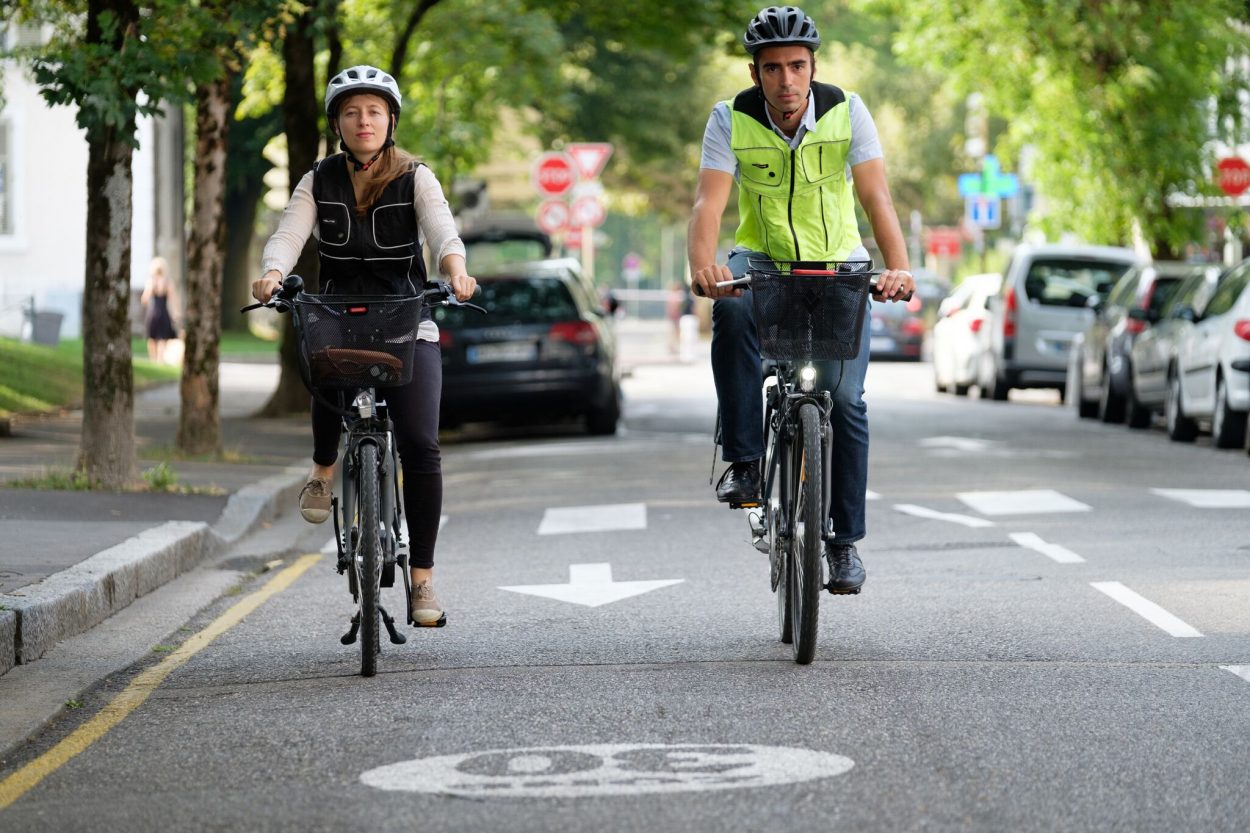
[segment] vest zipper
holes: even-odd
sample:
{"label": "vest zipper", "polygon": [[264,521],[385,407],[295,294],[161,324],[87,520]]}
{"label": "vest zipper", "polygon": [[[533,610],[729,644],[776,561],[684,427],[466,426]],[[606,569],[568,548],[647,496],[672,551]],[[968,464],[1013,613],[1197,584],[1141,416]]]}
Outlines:
{"label": "vest zipper", "polygon": [[823,185],[818,186],[818,195],[821,211],[821,224],[824,235],[824,250],[827,257],[829,252],[829,244],[828,229],[824,207],[823,194]]}
{"label": "vest zipper", "polygon": [[801,260],[800,249],[796,231],[793,224],[793,198],[795,185],[796,171],[795,167],[796,155],[795,151],[792,147],[790,157],[790,193],[788,203],[788,222],[794,244],[795,254],[795,260]]}
{"label": "vest zipper", "polygon": [[823,142],[818,147],[819,173],[820,176],[823,177]]}
{"label": "vest zipper", "polygon": [[764,211],[763,198],[762,194],[757,194],[757,209],[760,220],[759,225],[764,237],[764,247],[767,252],[768,249],[768,238],[767,225],[764,219]]}

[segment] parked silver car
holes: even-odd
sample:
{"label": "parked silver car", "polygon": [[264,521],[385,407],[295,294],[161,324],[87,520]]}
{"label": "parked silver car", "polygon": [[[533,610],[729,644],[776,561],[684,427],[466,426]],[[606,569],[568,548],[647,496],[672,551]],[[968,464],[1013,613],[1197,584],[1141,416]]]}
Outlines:
{"label": "parked silver car", "polygon": [[996,273],[969,275],[940,304],[931,335],[932,359],[936,391],[941,392],[951,390],[957,395],[966,395],[971,385],[976,383],[981,338],[980,332],[985,322],[987,300],[999,291],[1003,277]]}
{"label": "parked silver car", "polygon": [[1197,430],[1197,420],[1210,421],[1214,446],[1221,448],[1240,448],[1246,439],[1247,415],[1250,410],[1250,290],[1250,258],[1222,274],[1206,308],[1181,335],[1177,342],[1175,362],[1169,380],[1166,408],[1170,437],[1181,441],[1192,439]]}
{"label": "parked silver car", "polygon": [[1004,401],[1012,388],[1057,388],[1063,396],[1072,337],[1086,329],[1093,314],[1087,305],[1092,295],[1105,295],[1128,269],[1140,261],[1128,248],[1081,245],[1020,245],[1011,256],[999,294],[991,298],[978,382],[983,397]]}
{"label": "parked silver car", "polygon": [[1193,326],[1193,321],[1206,307],[1214,291],[1221,270],[1216,266],[1199,267],[1184,280],[1156,315],[1147,310],[1130,310],[1130,317],[1151,325],[1135,339],[1130,349],[1129,364],[1131,384],[1128,394],[1129,423],[1131,427],[1147,427],[1153,414],[1164,411],[1177,343],[1181,335]]}

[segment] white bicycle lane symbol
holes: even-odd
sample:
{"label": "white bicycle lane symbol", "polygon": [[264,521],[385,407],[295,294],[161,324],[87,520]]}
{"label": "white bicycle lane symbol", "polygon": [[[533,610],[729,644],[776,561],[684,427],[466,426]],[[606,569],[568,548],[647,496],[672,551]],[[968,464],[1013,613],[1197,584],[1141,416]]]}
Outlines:
{"label": "white bicycle lane symbol", "polygon": [[522,748],[423,758],[382,766],[361,774],[361,782],[382,790],[474,797],[528,797],[559,798],[723,790],[786,784],[842,775],[854,766],[852,759],[831,753],[801,748],[745,745],[600,744],[571,746]]}

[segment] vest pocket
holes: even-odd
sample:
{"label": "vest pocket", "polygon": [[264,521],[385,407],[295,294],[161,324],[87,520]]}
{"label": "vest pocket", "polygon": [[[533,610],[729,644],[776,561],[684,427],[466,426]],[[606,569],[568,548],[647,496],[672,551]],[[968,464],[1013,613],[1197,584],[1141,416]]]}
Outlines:
{"label": "vest pocket", "polygon": [[781,188],[786,181],[785,172],[786,154],[776,148],[762,147],[758,148],[735,148],[734,153],[738,161],[740,178],[757,187],[772,188]]}
{"label": "vest pocket", "polygon": [[375,207],[372,212],[372,228],[375,244],[382,249],[395,249],[412,246],[417,236],[414,207],[411,203],[394,203]]}
{"label": "vest pocket", "polygon": [[350,237],[351,219],[350,212],[346,204],[338,202],[317,201],[317,205],[319,238],[322,244],[336,246],[346,245]]}
{"label": "vest pocket", "polygon": [[838,174],[844,174],[846,161],[849,150],[849,139],[803,143],[798,152],[799,181],[811,185],[823,184]]}

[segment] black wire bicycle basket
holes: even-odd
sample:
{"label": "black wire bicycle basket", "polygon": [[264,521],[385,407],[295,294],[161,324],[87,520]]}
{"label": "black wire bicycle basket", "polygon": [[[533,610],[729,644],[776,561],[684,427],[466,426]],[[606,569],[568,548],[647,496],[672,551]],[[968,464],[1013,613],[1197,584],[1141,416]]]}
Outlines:
{"label": "black wire bicycle basket", "polygon": [[[873,273],[868,271],[869,263],[848,262],[844,264],[812,264],[805,270],[805,264],[793,264],[788,268],[761,268],[752,263],[750,269],[752,302],[761,355],[767,359],[792,361],[803,360],[843,360],[857,357],[860,347],[868,294]],[[808,271],[825,270],[835,266],[836,274],[803,274]]]}
{"label": "black wire bicycle basket", "polygon": [[423,299],[419,296],[370,296],[308,295],[300,294],[294,300],[292,306],[299,343],[300,370],[306,385],[312,388],[394,387],[406,384],[412,379],[414,353]]}

